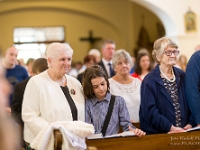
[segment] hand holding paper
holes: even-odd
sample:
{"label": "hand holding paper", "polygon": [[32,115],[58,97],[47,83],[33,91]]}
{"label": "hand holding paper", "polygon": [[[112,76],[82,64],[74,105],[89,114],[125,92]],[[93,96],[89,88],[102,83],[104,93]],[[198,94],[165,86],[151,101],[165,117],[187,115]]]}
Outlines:
{"label": "hand holding paper", "polygon": [[147,134],[141,130],[137,128],[133,129],[133,128],[129,126],[129,130],[135,133],[137,136],[142,137],[140,136],[145,136]]}

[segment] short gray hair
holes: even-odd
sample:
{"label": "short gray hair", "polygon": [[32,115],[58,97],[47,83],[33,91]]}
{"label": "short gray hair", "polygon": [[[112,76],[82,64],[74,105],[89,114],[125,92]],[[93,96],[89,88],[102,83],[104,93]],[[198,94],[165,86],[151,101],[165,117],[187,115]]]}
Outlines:
{"label": "short gray hair", "polygon": [[154,43],[153,49],[154,48],[152,52],[152,56],[157,63],[160,64],[160,63],[157,58],[158,57],[159,57],[163,54],[164,50],[168,47],[178,48],[177,44],[169,38],[165,37],[164,37],[157,39]]}
{"label": "short gray hair", "polygon": [[62,51],[63,50],[71,52],[72,56],[73,55],[73,51],[71,47],[70,47],[68,43],[63,43],[53,42],[55,43],[51,43],[47,48],[46,53],[46,57],[48,58],[52,58],[57,56],[59,51]]}
{"label": "short gray hair", "polygon": [[125,51],[127,50],[122,49],[118,50],[114,53],[112,60],[112,64],[114,69],[115,67],[121,58],[124,57],[126,59],[127,59],[128,62],[131,66],[132,68],[133,64],[132,59],[129,53],[130,52]]}

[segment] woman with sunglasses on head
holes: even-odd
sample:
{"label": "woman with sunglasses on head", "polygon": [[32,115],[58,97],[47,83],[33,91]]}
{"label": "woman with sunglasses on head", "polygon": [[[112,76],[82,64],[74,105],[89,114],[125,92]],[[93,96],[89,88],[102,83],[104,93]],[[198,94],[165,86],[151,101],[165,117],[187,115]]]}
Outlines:
{"label": "woman with sunglasses on head", "polygon": [[141,102],[139,115],[140,117],[140,124],[141,130],[145,131],[147,134],[164,133],[172,133],[183,132],[188,129],[195,125],[190,114],[185,97],[184,82],[184,72],[174,66],[176,63],[177,57],[179,53],[178,46],[169,38],[164,37],[159,39],[154,42],[154,49],[152,55],[155,60],[158,64],[150,73],[146,75],[142,83],[141,88]]}

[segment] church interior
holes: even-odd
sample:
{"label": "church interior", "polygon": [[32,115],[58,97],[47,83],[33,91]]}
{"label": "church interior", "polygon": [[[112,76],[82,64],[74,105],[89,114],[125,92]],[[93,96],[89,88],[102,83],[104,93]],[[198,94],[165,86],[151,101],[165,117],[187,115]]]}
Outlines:
{"label": "church interior", "polygon": [[[31,56],[38,57],[43,57],[45,46],[54,41],[69,43],[74,50],[73,61],[82,61],[87,52],[92,48],[100,49],[100,41],[104,39],[113,39],[116,43],[116,49],[125,49],[132,55],[136,55],[139,48],[146,48],[151,52],[153,48],[153,42],[157,39],[164,36],[170,37],[176,41],[180,49],[180,53],[190,57],[194,50],[194,49],[199,43],[200,36],[199,25],[200,10],[198,9],[199,1],[195,0],[191,2],[188,0],[177,0],[172,4],[166,0],[161,1],[157,0],[144,1],[132,0],[73,0],[42,0],[44,1],[22,0],[17,1],[11,0],[0,1],[0,40],[0,48],[4,53],[8,47],[12,45],[19,46],[23,54],[18,55],[26,60]],[[31,40],[32,34],[26,36],[27,30],[24,34],[19,34],[22,32],[26,29],[39,29],[33,32],[40,32],[42,28],[61,27],[61,30],[50,32],[53,38],[48,39],[46,34],[44,38],[36,40]],[[195,15],[195,30],[186,30],[186,25],[184,17],[188,11],[192,11]],[[40,54],[33,55],[31,51],[37,51],[40,47],[44,48]],[[39,44],[35,48],[33,45],[31,50],[23,46],[27,44]],[[59,33],[61,31],[61,37],[55,38]],[[27,36],[30,36],[28,41],[22,39],[28,39]],[[16,32],[17,28],[21,31]]]}
{"label": "church interior", "polygon": [[[116,50],[123,49],[129,52],[131,56],[136,57],[139,50],[145,47],[151,55],[153,49],[153,45],[156,40],[162,37],[168,37],[176,42],[181,55],[185,55],[188,61],[195,51],[195,49],[200,43],[200,0],[111,0],[0,0],[0,57],[3,57],[7,49],[14,45],[19,51],[17,59],[23,59],[25,64],[31,58],[35,59],[45,57],[45,52],[49,44],[53,42],[68,43],[73,50],[73,62],[83,62],[83,59],[91,49],[98,49],[101,53],[101,45],[103,40],[108,39],[115,41],[116,45]],[[140,147],[144,149],[149,146],[153,150],[155,145],[161,148],[166,147],[169,149],[172,136],[168,134],[159,136],[155,141],[154,135],[144,137],[142,142],[138,137],[133,140],[131,138],[123,139],[108,139],[106,142],[102,140],[90,141],[85,142],[90,146],[87,150],[96,150],[93,146],[95,145],[103,149],[123,149],[122,145],[127,149]],[[60,141],[53,141],[57,144],[61,146],[62,137],[60,133],[54,133]],[[196,136],[200,139],[200,132],[188,132],[188,136],[192,137]],[[181,142],[180,136],[186,136],[182,133],[172,138],[176,138]],[[177,146],[176,149],[184,149],[180,146]],[[163,140],[167,144],[163,146]],[[136,128],[140,124],[135,124]],[[199,146],[195,144],[195,148]]]}

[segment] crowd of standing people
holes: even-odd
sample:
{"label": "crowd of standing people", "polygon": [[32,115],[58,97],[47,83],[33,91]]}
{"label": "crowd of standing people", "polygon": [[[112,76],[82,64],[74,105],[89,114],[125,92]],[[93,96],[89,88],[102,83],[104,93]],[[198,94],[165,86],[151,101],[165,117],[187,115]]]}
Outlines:
{"label": "crowd of standing people", "polygon": [[[6,140],[3,145],[9,150],[19,149],[19,147],[31,149],[38,149],[33,141],[48,127],[63,126],[70,131],[70,136],[76,137],[79,142],[83,139],[92,134],[97,134],[101,133],[106,136],[118,133],[121,127],[124,131],[131,131],[138,136],[145,136],[146,134],[169,133],[185,132],[186,130],[196,126],[200,126],[200,94],[199,90],[200,86],[200,70],[198,67],[200,64],[200,51],[196,51],[192,56],[187,65],[187,58],[183,55],[178,57],[180,52],[176,43],[169,38],[164,37],[154,41],[152,56],[157,65],[153,63],[149,52],[144,51],[138,54],[134,63],[129,52],[123,49],[116,50],[116,43],[112,40],[104,40],[100,51],[93,49],[84,57],[84,65],[80,66],[75,76],[70,75],[73,51],[69,44],[63,43],[51,43],[46,50],[46,58],[31,59],[26,68],[17,64],[17,58],[18,50],[13,46],[8,49],[0,67],[1,72],[0,77],[0,87],[1,99],[0,103],[2,108],[0,113],[0,137],[5,136],[3,131],[4,129],[19,133],[11,138],[17,138],[21,140],[20,147],[17,142],[9,145]],[[81,130],[82,135],[78,134],[79,129],[75,128],[78,124],[82,125]],[[140,123],[140,129],[135,127],[133,123]],[[12,115],[17,125],[15,125],[10,117],[5,117]],[[83,141],[78,148],[86,148]],[[66,145],[72,149],[77,149],[72,145]],[[9,125],[5,127],[2,121]],[[69,123],[74,125],[69,127]]]}

